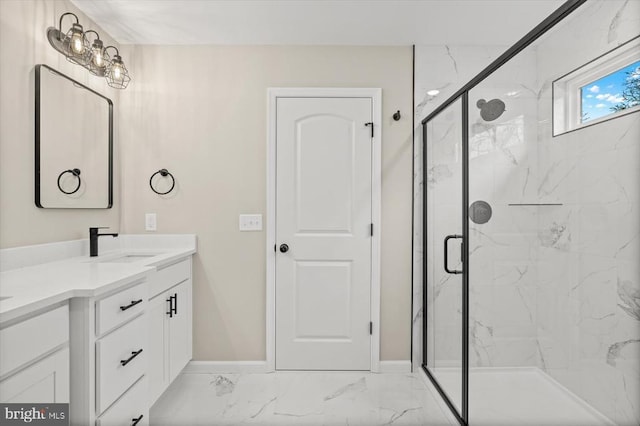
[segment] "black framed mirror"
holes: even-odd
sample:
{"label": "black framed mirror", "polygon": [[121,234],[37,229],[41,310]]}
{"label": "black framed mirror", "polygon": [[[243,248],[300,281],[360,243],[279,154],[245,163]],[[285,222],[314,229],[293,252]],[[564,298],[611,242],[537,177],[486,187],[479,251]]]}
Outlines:
{"label": "black framed mirror", "polygon": [[52,68],[43,64],[35,66],[35,205],[41,208],[73,208],[96,209],[111,208],[113,204],[113,104],[110,99]]}

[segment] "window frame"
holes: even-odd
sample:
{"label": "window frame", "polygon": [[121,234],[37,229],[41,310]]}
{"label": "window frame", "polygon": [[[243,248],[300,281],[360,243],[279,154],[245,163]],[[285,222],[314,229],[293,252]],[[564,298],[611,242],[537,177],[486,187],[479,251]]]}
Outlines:
{"label": "window frame", "polygon": [[602,117],[583,122],[581,121],[582,113],[582,88],[622,69],[640,60],[640,35],[625,43],[553,81],[552,86],[552,98],[553,118],[552,133],[553,137],[623,116],[640,110],[640,105],[620,111],[613,112]]}

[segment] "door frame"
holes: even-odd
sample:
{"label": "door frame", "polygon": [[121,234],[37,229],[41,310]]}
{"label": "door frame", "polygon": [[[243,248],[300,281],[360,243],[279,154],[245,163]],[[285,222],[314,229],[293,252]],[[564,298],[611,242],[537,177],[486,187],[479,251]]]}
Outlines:
{"label": "door frame", "polygon": [[266,237],[266,362],[268,371],[275,371],[275,314],[276,254],[274,250],[276,243],[276,152],[277,98],[320,98],[324,97],[367,98],[372,99],[372,118],[374,130],[372,152],[372,221],[373,225],[371,271],[370,317],[373,324],[371,339],[371,358],[370,367],[372,372],[380,372],[380,268],[381,214],[382,158],[381,140],[382,128],[382,88],[324,88],[315,87],[311,88],[267,88],[267,174],[266,178],[267,190]]}

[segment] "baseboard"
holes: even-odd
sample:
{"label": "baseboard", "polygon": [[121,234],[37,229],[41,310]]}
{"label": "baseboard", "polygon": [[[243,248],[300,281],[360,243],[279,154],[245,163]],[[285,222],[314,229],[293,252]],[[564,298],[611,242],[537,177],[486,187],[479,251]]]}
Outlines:
{"label": "baseboard", "polygon": [[388,361],[380,361],[379,366],[379,373],[411,373],[411,360],[390,360]]}
{"label": "baseboard", "polygon": [[266,361],[190,361],[182,372],[185,374],[209,374],[232,373],[265,373],[269,372]]}
{"label": "baseboard", "polygon": [[[182,373],[189,374],[208,374],[231,373],[265,373],[270,372],[266,361],[190,361],[184,369]],[[407,360],[380,361],[380,373],[411,373],[411,362]]]}

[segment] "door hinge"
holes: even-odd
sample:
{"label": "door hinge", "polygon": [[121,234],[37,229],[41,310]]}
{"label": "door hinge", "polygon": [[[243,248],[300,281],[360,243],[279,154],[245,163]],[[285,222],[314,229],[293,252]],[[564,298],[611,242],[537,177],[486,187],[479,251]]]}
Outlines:
{"label": "door hinge", "polygon": [[374,225],[372,222],[370,225],[370,235],[373,236],[374,234]]}
{"label": "door hinge", "polygon": [[371,321],[369,324],[369,330],[371,336],[373,332],[373,324]]}
{"label": "door hinge", "polygon": [[366,125],[364,126],[370,126],[371,134],[371,138],[374,138],[374,124],[373,122],[369,122],[364,124]]}

